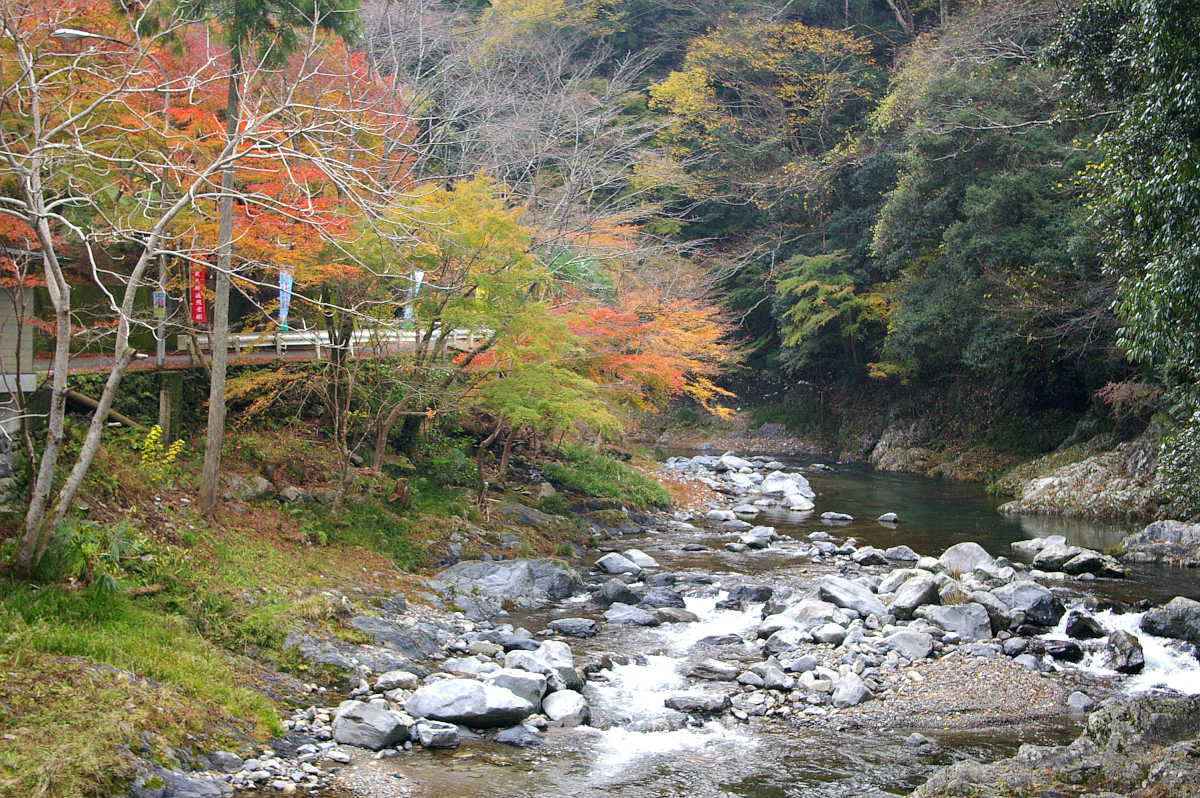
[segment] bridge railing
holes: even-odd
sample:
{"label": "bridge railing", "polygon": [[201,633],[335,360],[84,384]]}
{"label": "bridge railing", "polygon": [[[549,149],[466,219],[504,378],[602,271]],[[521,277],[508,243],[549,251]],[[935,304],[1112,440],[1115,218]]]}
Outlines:
{"label": "bridge railing", "polygon": [[[323,329],[292,329],[285,331],[276,330],[251,333],[229,334],[228,347],[236,352],[258,349],[274,349],[279,353],[291,348],[313,348],[318,359],[322,359],[322,351],[333,349],[328,331]],[[413,330],[381,329],[358,329],[353,331],[348,344],[352,356],[360,349],[381,345],[415,345],[421,332]],[[472,349],[491,332],[486,330],[465,330],[455,328],[448,335],[447,345],[459,349]],[[204,333],[196,333],[193,338],[201,350],[211,350],[211,336]],[[190,347],[191,336],[179,335],[177,341],[178,348],[184,350]]]}

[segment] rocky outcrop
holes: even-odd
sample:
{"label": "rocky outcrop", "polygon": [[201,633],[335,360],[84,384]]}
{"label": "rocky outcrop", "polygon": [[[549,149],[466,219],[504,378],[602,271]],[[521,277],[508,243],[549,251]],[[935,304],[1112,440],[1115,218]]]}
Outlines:
{"label": "rocky outcrop", "polygon": [[504,561],[465,561],[440,571],[430,585],[436,592],[452,601],[474,620],[482,620],[497,614],[512,606],[523,609],[533,609],[543,606],[551,601],[567,597],[580,583],[578,576],[565,564],[552,560],[533,560],[520,559]]}
{"label": "rocky outcrop", "polygon": [[1200,524],[1190,524],[1175,520],[1163,520],[1149,524],[1140,532],[1127,536],[1121,543],[1122,557],[1126,562],[1144,563],[1149,562],[1165,562],[1190,567],[1200,567]]}
{"label": "rocky outcrop", "polygon": [[1089,795],[1146,795],[1179,796],[1200,794],[1200,770],[1194,766],[1195,749],[1200,743],[1200,696],[1184,697],[1147,696],[1101,707],[1089,715],[1083,734],[1067,746],[1022,745],[1015,756],[988,764],[969,760],[941,769],[911,796],[915,798],[970,795],[985,798],[1020,795],[1075,795],[1085,783]]}
{"label": "rocky outcrop", "polygon": [[1058,452],[1019,467],[1024,479],[1007,478],[1015,499],[999,507],[1001,512],[1012,514],[1034,514],[1103,519],[1128,519],[1150,516],[1158,504],[1154,484],[1158,446],[1155,435],[1149,430],[1136,439],[1117,444],[1113,448],[1086,455],[1092,448],[1080,449],[1081,459],[1071,459],[1068,452]]}
{"label": "rocky outcrop", "polygon": [[437,720],[479,728],[505,727],[519,722],[534,712],[534,705],[507,689],[469,679],[445,679],[425,686],[415,691],[405,704],[406,710],[415,717]]}

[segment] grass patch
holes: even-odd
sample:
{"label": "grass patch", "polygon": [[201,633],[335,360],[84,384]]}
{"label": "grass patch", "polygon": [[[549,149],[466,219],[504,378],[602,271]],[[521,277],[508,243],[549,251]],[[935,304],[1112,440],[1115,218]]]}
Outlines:
{"label": "grass patch", "polygon": [[612,458],[582,446],[568,446],[559,452],[559,461],[548,463],[543,467],[543,474],[555,487],[586,496],[612,499],[633,507],[668,507],[671,503],[671,496],[661,485],[632,468]]}
{"label": "grass patch", "polygon": [[[417,533],[417,526],[413,520],[397,512],[384,502],[374,498],[365,498],[347,503],[340,519],[333,519],[331,508],[316,503],[305,503],[294,511],[306,536],[319,545],[355,546],[368,549],[388,557],[402,570],[410,572],[417,570],[425,563],[427,557],[426,544]],[[441,515],[447,510],[450,500],[442,492],[450,489],[437,490],[431,485],[413,485],[421,480],[414,480],[410,485],[414,513],[429,508],[431,515]]]}

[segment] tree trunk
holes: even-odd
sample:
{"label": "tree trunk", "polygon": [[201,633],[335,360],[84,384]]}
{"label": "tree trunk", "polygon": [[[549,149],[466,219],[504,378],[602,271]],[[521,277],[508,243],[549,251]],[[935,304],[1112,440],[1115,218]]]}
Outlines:
{"label": "tree trunk", "polygon": [[[222,191],[219,201],[218,218],[217,269],[213,310],[212,333],[210,337],[212,363],[205,449],[199,496],[199,507],[202,512],[211,513],[217,504],[221,453],[226,413],[225,389],[228,355],[229,313],[232,261],[234,170],[230,162],[222,170]],[[240,50],[235,46],[231,51],[232,72],[228,84],[226,130],[227,141],[237,136],[240,99],[238,83],[241,71]]]}
{"label": "tree trunk", "polygon": [[509,430],[504,443],[501,456],[498,467],[498,474],[497,481],[502,487],[505,483],[508,466],[512,448],[518,429],[514,427]]}

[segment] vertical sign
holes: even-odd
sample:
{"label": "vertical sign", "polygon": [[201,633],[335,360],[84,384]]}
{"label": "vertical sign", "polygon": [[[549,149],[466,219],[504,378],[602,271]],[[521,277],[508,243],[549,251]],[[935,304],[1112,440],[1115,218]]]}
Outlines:
{"label": "vertical sign", "polygon": [[153,318],[157,321],[161,321],[166,319],[166,311],[167,295],[165,291],[157,290],[152,293],[153,305]]}
{"label": "vertical sign", "polygon": [[279,274],[279,331],[288,331],[289,329],[287,322],[290,305],[290,301],[292,293],[293,277],[290,272],[281,270]]}
{"label": "vertical sign", "polygon": [[190,312],[192,322],[199,324],[207,324],[207,317],[204,293],[204,288],[206,272],[206,267],[202,265],[193,265],[190,270],[191,279],[189,292]]}

